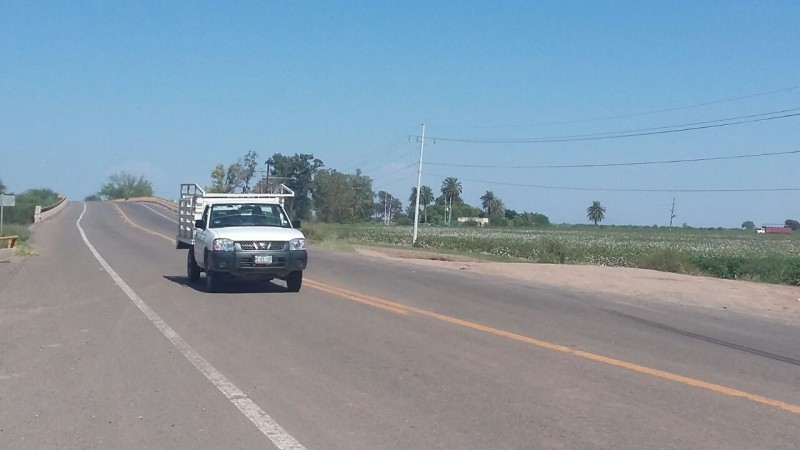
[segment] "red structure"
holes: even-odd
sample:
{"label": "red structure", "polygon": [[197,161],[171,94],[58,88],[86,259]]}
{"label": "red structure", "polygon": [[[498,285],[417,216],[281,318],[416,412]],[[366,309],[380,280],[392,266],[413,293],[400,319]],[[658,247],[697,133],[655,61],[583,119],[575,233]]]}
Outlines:
{"label": "red structure", "polygon": [[773,234],[792,234],[793,230],[790,227],[781,225],[764,225],[759,231],[760,233]]}

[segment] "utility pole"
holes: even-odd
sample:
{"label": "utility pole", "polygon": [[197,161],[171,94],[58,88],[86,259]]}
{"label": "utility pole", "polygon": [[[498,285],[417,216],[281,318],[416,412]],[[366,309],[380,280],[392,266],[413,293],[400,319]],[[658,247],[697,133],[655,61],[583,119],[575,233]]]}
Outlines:
{"label": "utility pole", "polygon": [[267,169],[266,174],[266,182],[267,192],[271,192],[271,190],[269,184],[270,170],[272,165],[274,165],[274,162],[272,158],[269,158],[266,162]]}
{"label": "utility pole", "polygon": [[16,195],[0,194],[0,237],[4,236],[3,232],[4,208],[5,206],[11,207],[15,206]]}
{"label": "utility pole", "polygon": [[425,137],[425,124],[421,123],[422,130],[420,144],[420,153],[418,171],[418,175],[415,206],[414,215],[414,223],[413,230],[412,245],[416,244],[418,232],[419,216],[419,207],[421,191],[421,185],[422,167]]}
{"label": "utility pole", "polygon": [[385,224],[388,224],[390,220],[389,215],[390,207],[388,203],[388,197],[389,199],[388,193],[384,191],[384,220]]}
{"label": "utility pole", "polygon": [[675,214],[675,197],[673,197],[673,200],[671,210],[670,223],[669,228],[671,231],[673,223],[673,219],[677,217]]}

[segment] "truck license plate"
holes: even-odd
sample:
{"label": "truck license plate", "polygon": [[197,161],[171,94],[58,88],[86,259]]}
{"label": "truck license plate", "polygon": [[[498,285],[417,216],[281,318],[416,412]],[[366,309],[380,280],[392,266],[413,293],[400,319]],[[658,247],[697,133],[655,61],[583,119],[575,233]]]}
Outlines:
{"label": "truck license plate", "polygon": [[273,261],[272,255],[256,255],[255,258],[255,263],[258,264],[272,264],[272,259]]}

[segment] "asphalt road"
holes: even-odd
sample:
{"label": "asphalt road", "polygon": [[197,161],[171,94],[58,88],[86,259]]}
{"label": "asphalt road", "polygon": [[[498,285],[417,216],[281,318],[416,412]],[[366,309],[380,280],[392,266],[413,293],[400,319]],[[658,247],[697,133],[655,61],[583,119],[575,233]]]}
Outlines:
{"label": "asphalt road", "polygon": [[299,294],[287,293],[281,281],[228,286],[225,292],[211,295],[186,282],[185,252],[174,249],[175,214],[154,204],[72,203],[56,217],[36,227],[32,241],[37,254],[24,260],[0,264],[0,449],[94,448],[223,449],[284,448],[335,449],[700,449],[800,448],[800,328],[759,318],[643,303],[639,308],[606,297],[569,294],[553,288],[424,268],[410,264],[312,248],[304,287]]}

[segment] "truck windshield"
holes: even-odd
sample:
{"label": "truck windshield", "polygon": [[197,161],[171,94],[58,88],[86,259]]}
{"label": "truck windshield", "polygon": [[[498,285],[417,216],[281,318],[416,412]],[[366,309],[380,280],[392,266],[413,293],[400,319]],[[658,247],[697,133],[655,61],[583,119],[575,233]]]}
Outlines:
{"label": "truck windshield", "polygon": [[291,227],[290,221],[280,206],[272,204],[257,204],[213,204],[210,210],[209,228],[215,228],[239,226],[262,226]]}

